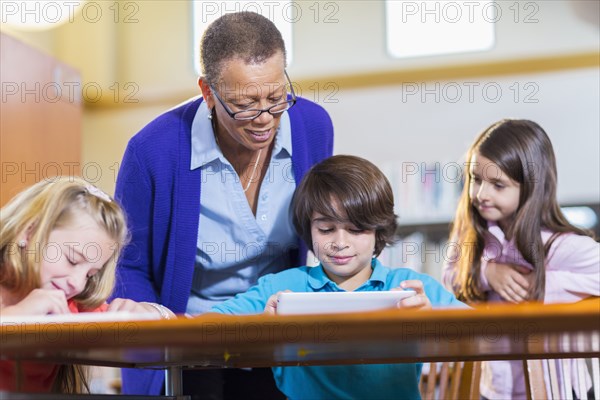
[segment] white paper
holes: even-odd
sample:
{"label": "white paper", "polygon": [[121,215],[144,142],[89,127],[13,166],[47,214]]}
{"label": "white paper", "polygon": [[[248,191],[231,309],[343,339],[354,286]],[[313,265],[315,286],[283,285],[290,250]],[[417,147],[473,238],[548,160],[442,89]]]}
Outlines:
{"label": "white paper", "polygon": [[154,320],[162,318],[156,313],[136,313],[123,311],[105,312],[86,312],[66,314],[32,315],[25,315],[19,316],[15,315],[7,316],[2,316],[0,311],[0,325],[20,323],[28,324],[41,323],[39,324],[74,322],[102,322],[119,321]]}

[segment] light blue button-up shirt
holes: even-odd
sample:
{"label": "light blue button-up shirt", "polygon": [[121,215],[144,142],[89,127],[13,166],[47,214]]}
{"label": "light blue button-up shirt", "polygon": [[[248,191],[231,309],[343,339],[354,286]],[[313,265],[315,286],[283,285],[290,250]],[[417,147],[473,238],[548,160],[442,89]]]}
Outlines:
{"label": "light blue button-up shirt", "polygon": [[295,185],[291,157],[292,153],[291,130],[288,113],[284,113],[281,118],[268,169],[260,188],[256,216],[252,212],[244,193],[240,179],[230,162],[224,156],[216,142],[206,103],[202,102],[196,114],[191,129],[192,140],[191,169],[201,168],[202,188],[200,202],[199,229],[195,267],[190,297],[186,311],[190,314],[199,314],[207,311],[214,305],[228,299],[237,293],[244,292],[256,283],[259,277],[266,274],[280,271],[290,266],[289,250],[298,246],[289,211]]}

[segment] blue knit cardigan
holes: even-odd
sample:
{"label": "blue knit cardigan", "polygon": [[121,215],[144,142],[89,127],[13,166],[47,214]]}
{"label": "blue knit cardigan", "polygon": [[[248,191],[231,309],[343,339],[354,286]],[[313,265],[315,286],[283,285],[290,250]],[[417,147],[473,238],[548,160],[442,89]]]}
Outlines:
{"label": "blue knit cardigan", "polygon": [[[117,269],[117,283],[113,297],[121,297],[164,304],[176,313],[184,313],[190,293],[195,260],[199,224],[201,179],[201,169],[190,170],[191,146],[191,125],[202,98],[194,98],[161,115],[147,125],[129,141],[117,179],[115,197],[125,210],[131,235],[131,243],[125,248]],[[333,127],[330,117],[321,106],[299,97],[296,105],[289,110],[292,136],[292,163],[296,186],[311,166],[333,153]],[[161,371],[123,370],[123,390],[125,394],[159,394],[164,381],[164,375]],[[306,246],[299,240],[300,249],[290,256],[296,262],[291,267],[305,264]]]}

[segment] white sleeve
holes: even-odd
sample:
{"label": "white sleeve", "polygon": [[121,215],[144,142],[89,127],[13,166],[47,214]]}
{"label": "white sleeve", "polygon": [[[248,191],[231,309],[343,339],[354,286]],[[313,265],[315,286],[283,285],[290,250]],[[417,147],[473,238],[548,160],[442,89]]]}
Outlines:
{"label": "white sleeve", "polygon": [[552,245],[549,254],[546,264],[546,276],[545,303],[570,302],[575,302],[591,296],[600,296],[600,244],[590,237],[571,234],[565,234],[558,237]]}

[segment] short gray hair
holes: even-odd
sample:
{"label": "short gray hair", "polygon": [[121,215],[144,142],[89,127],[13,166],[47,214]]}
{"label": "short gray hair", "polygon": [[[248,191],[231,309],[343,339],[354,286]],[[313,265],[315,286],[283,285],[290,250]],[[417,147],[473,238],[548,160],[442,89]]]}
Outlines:
{"label": "short gray hair", "polygon": [[224,15],[211,23],[203,35],[200,46],[200,62],[204,79],[211,85],[217,84],[224,63],[237,58],[241,59],[248,64],[253,63],[262,63],[280,51],[284,58],[284,68],[286,54],[285,45],[281,34],[272,21],[259,14],[252,12],[238,12]]}

